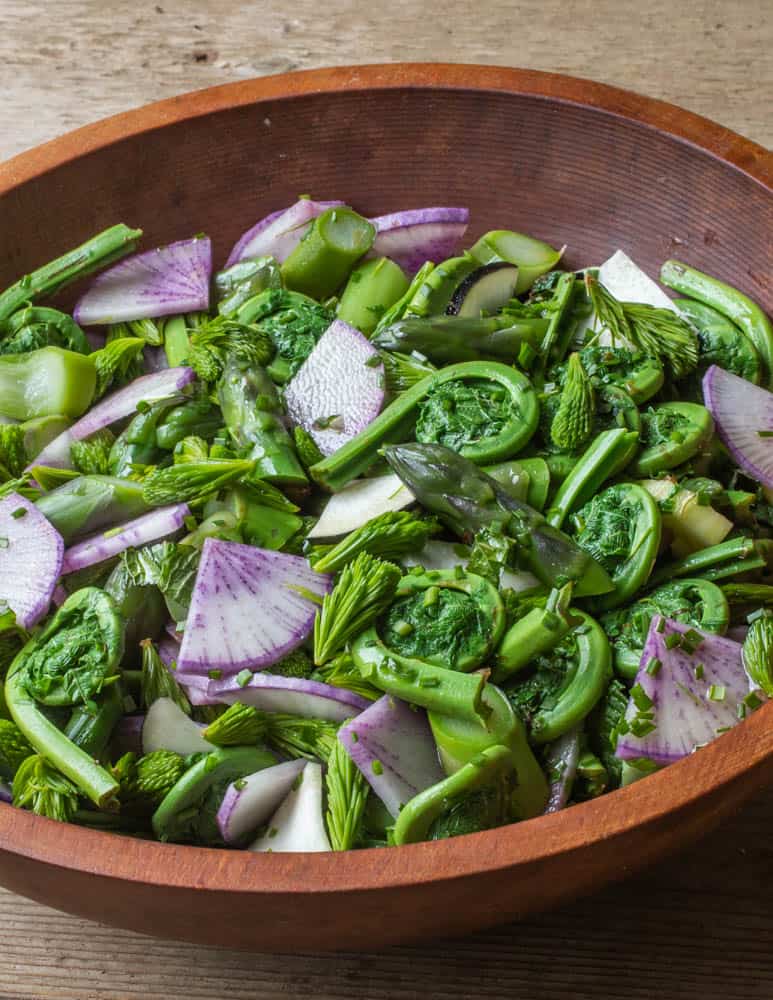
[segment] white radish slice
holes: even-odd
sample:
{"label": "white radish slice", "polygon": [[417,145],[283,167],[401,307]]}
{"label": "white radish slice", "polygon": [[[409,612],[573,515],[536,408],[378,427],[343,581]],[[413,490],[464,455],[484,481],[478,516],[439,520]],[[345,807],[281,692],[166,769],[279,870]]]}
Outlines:
{"label": "white radish slice", "polygon": [[351,758],[393,817],[397,817],[402,807],[417,794],[445,778],[425,712],[412,709],[409,705],[385,694],[339,730],[339,737]]}
{"label": "white radish slice", "polygon": [[292,789],[269,821],[267,831],[250,845],[249,850],[255,852],[331,852],[323,817],[323,786],[321,764],[308,761],[296,779],[297,784]]}
{"label": "white radish slice", "polygon": [[[646,758],[660,765],[667,765],[686,756],[737,724],[745,713],[745,700],[749,694],[749,685],[742,661],[742,645],[727,638],[704,632],[659,616],[653,616],[625,719],[630,731],[619,736],[616,753],[623,760]],[[693,652],[678,646],[668,647],[672,636],[682,636],[687,632],[698,633],[702,639]],[[651,664],[654,657],[662,665],[653,673]]]}
{"label": "white radish slice", "polygon": [[207,689],[206,704],[231,704],[238,702],[268,712],[283,712],[308,718],[315,718],[335,722],[345,721],[369,706],[371,702],[354,692],[319,681],[258,672],[249,677],[239,676],[210,681]]}
{"label": "white radish slice", "polygon": [[342,201],[316,201],[306,198],[302,198],[289,208],[274,212],[259,221],[242,235],[232,249],[226,264],[226,268],[244,259],[265,256],[271,256],[280,263],[284,262],[303,237],[310,222],[328,208],[344,205]]}
{"label": "white radish slice", "polygon": [[193,368],[181,366],[142,376],[103,399],[78,421],[48,444],[35,458],[28,468],[38,465],[71,469],[70,449],[72,442],[86,439],[97,431],[134,414],[138,404],[142,402],[150,404],[173,396],[196,378]]}
{"label": "white radish slice", "polygon": [[184,756],[199,752],[209,752],[217,748],[202,737],[201,732],[206,727],[193,721],[175,702],[168,698],[159,698],[151,704],[147,711],[142,728],[142,751],[146,754],[159,750],[173,751]]}
{"label": "white radish slice", "polygon": [[368,256],[382,256],[389,257],[401,266],[412,277],[426,261],[438,262],[454,256],[467,228],[469,220],[469,209],[461,207],[429,207],[398,212],[376,217],[369,220],[376,226],[377,234]]}
{"label": "white radish slice", "polygon": [[640,303],[670,310],[675,313],[679,312],[675,304],[656,282],[651,278],[626,254],[621,250],[617,250],[608,260],[600,265],[598,279],[612,295],[620,301]]}
{"label": "white radish slice", "polygon": [[61,570],[62,576],[105,561],[132,547],[138,547],[173,535],[183,526],[185,519],[191,513],[187,504],[181,503],[158,508],[108,532],[97,534],[73,546],[66,551]]}
{"label": "white radish slice", "polygon": [[324,456],[331,455],[367,427],[381,411],[385,397],[383,367],[377,351],[360,331],[337,319],[324,333],[306,360],[285,389],[285,404],[291,422],[301,426],[311,435]]}
{"label": "white radish slice", "polygon": [[98,325],[171,315],[208,309],[212,266],[211,242],[208,237],[195,237],[127,257],[97,276],[75,306],[73,317],[79,325]]}
{"label": "white radish slice", "polygon": [[741,468],[764,486],[773,488],[773,393],[713,364],[705,373],[702,384],[705,405],[713,417],[718,435]]}
{"label": "white radish slice", "polygon": [[229,784],[217,813],[218,828],[225,843],[229,845],[239,845],[269,819],[289,793],[296,778],[305,767],[306,761],[301,759],[288,761],[261,770]]}
{"label": "white radish slice", "polygon": [[14,612],[17,624],[27,630],[43,618],[48,611],[61,569],[64,552],[64,542],[59,533],[31,502],[12,492],[0,501],[0,613],[8,609]]}
{"label": "white radish slice", "polygon": [[208,538],[204,544],[181,646],[178,665],[182,672],[206,674],[213,669],[220,669],[224,676],[231,676],[244,669],[271,665],[299,646],[311,632],[319,601],[331,588],[331,576],[313,571],[304,558],[237,543]]}
{"label": "white radish slice", "polygon": [[333,538],[349,533],[382,513],[402,510],[415,502],[415,496],[396,475],[391,473],[383,476],[356,480],[349,483],[329,499],[321,516],[307,536],[312,539]]}

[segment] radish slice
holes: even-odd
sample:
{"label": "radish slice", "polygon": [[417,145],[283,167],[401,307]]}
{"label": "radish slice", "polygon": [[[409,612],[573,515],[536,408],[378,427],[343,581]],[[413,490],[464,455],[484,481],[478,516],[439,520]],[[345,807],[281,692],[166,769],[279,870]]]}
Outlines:
{"label": "radish slice", "polygon": [[58,608],[66,601],[69,595],[67,591],[62,584],[57,584],[52,594],[52,603]]}
{"label": "radish slice", "polygon": [[275,675],[268,673],[259,672],[248,675],[210,681],[207,690],[207,704],[231,704],[237,702],[269,712],[284,712],[308,718],[315,718],[335,722],[345,721],[371,705],[370,701],[347,689],[333,686],[319,681]]}
{"label": "radish slice", "polygon": [[383,215],[369,220],[376,226],[377,234],[368,256],[382,256],[389,257],[401,266],[409,276],[413,276],[427,260],[438,262],[453,256],[467,228],[469,220],[469,209],[461,207],[428,207]]}
{"label": "radish slice", "polygon": [[[431,540],[419,552],[402,557],[401,562],[405,567],[421,566],[428,571],[453,569],[457,566],[467,567],[470,551],[469,547],[462,544]],[[517,593],[533,589],[540,586],[540,581],[531,573],[527,571],[503,569],[500,575],[500,589],[511,589]]]}
{"label": "radish slice", "polygon": [[773,393],[713,364],[705,373],[702,384],[705,405],[713,417],[720,438],[741,468],[764,486],[773,487],[773,439],[763,435],[773,434]]}
{"label": "radish slice", "polygon": [[443,780],[445,776],[439,762],[437,750],[425,713],[413,710],[409,705],[385,694],[339,730],[339,738],[355,764],[393,817],[397,817],[402,807],[418,793]]}
{"label": "radish slice", "polygon": [[13,492],[0,501],[0,609],[13,611],[18,625],[27,629],[37,623],[48,611],[62,566],[64,545],[61,535],[31,502]]}
{"label": "radish slice", "polygon": [[280,263],[283,263],[300,241],[306,231],[307,224],[328,208],[344,205],[342,201],[316,201],[306,198],[301,198],[293,205],[286,209],[271,213],[244,233],[233,247],[226,263],[226,268],[244,259],[265,256],[271,256]]}
{"label": "radish slice", "polygon": [[317,608],[314,598],[324,596],[332,586],[329,575],[314,572],[304,558],[237,543],[208,538],[204,544],[183,637],[178,665],[183,672],[202,674],[218,668],[228,677],[245,668],[271,665],[301,644],[311,632]]}
{"label": "radish slice", "polygon": [[211,242],[208,237],[195,237],[128,257],[97,276],[75,306],[73,317],[79,325],[99,325],[192,312],[209,309],[209,287],[212,268]]}
{"label": "radish slice", "polygon": [[[179,657],[180,643],[176,640],[167,634],[160,639],[157,644],[157,650],[160,658],[166,666],[170,666],[172,663],[176,663]],[[176,679],[178,678],[175,672]]]}
{"label": "radish slice", "polygon": [[[183,689],[191,705],[198,706],[212,704],[212,701],[209,696],[209,678],[200,674],[195,674],[187,673],[175,668],[173,671],[173,677]],[[177,658],[179,658],[179,649],[177,653]]]}
{"label": "radish slice", "polygon": [[626,254],[621,250],[617,250],[608,260],[601,264],[597,278],[611,294],[620,301],[640,303],[670,310],[675,313],[679,312],[675,304],[656,282],[652,279]]}
{"label": "radish slice", "polygon": [[290,792],[293,784],[299,774],[305,767],[306,761],[301,759],[288,761],[256,772],[229,785],[217,813],[217,823],[221,836],[227,845],[238,845],[267,821]]}
{"label": "radish slice", "polygon": [[136,714],[122,717],[115,726],[111,739],[110,748],[111,759],[115,760],[124,754],[130,752],[139,755],[143,754],[142,737],[145,715]]}
{"label": "radish slice", "polygon": [[192,753],[211,751],[217,749],[200,735],[205,727],[193,721],[170,698],[159,698],[150,705],[145,716],[141,736],[143,753],[147,754],[159,750],[168,750],[186,756]]}
{"label": "radish slice", "polygon": [[545,769],[550,781],[549,797],[544,813],[556,812],[566,807],[571,795],[573,784],[576,777],[580,754],[580,746],[579,729],[575,728],[564,734],[548,747],[545,762]]}
{"label": "radish slice", "polygon": [[360,432],[378,415],[384,403],[383,368],[377,351],[359,331],[340,320],[335,320],[325,332],[285,390],[285,402],[290,420],[304,428],[313,438],[322,453],[327,456],[336,451]]}
{"label": "radish slice", "polygon": [[[727,729],[736,725],[745,713],[749,687],[742,660],[740,643],[655,615],[651,623],[640,666],[625,717],[630,730],[619,737],[616,753],[623,760],[647,758],[660,765],[673,763],[713,740]],[[679,646],[668,649],[669,636],[681,636],[688,633],[701,635],[701,640],[693,652]],[[653,675],[651,665],[653,658],[660,660],[661,668]],[[646,733],[650,719],[654,729]]]}
{"label": "radish slice", "polygon": [[61,468],[71,468],[70,449],[72,443],[89,437],[97,431],[134,414],[139,403],[144,402],[150,404],[173,396],[194,380],[196,376],[192,368],[181,366],[142,376],[108,396],[95,406],[83,417],[48,444],[27,468],[37,465]]}
{"label": "radish slice", "polygon": [[255,852],[326,852],[331,850],[324,824],[322,802],[323,785],[321,764],[308,761],[296,779],[296,783],[269,822],[267,831],[250,845],[249,850]]}
{"label": "radish slice", "polygon": [[156,509],[108,532],[97,534],[73,546],[66,551],[60,574],[65,575],[110,559],[131,547],[138,547],[167,537],[177,532],[191,512],[187,504],[182,503]]}
{"label": "radish slice", "polygon": [[349,533],[380,514],[392,511],[400,511],[415,502],[415,496],[394,473],[382,476],[352,481],[329,499],[320,518],[308,534],[309,538],[333,538]]}

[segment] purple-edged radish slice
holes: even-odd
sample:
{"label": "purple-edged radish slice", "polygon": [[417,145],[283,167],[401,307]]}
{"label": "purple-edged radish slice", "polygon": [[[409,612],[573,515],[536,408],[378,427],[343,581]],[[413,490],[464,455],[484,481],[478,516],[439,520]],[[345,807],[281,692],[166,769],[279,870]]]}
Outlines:
{"label": "purple-edged radish slice", "polygon": [[556,812],[565,808],[570,798],[578,767],[580,755],[580,731],[575,727],[560,737],[546,749],[545,769],[550,783],[548,801],[544,813]]}
{"label": "purple-edged radish slice", "polygon": [[37,623],[48,611],[61,569],[64,552],[64,543],[59,533],[31,502],[12,492],[0,501],[0,608],[14,611],[17,624],[26,629]]}
{"label": "purple-edged radish slice", "polygon": [[415,496],[394,473],[350,482],[328,500],[321,516],[307,536],[313,539],[338,537],[366,524],[371,519],[383,513],[402,510],[415,502]]}
{"label": "purple-edged radish slice", "polygon": [[160,658],[165,665],[169,666],[176,663],[179,657],[180,642],[168,634],[164,634],[159,640],[157,644],[157,650]]}
{"label": "purple-edged radish slice", "polygon": [[210,681],[207,690],[207,704],[231,704],[238,702],[267,712],[282,712],[309,718],[316,718],[334,722],[342,722],[356,715],[371,705],[370,701],[353,692],[318,681],[294,677],[285,677],[264,672],[251,673],[246,671],[226,679]]}
{"label": "purple-edged radish slice", "polygon": [[310,222],[328,208],[344,205],[341,201],[317,201],[307,198],[301,198],[289,208],[272,213],[261,220],[243,234],[231,250],[225,267],[228,267],[244,259],[265,256],[271,256],[281,264],[298,244],[305,233]]}
{"label": "purple-edged radish slice", "polygon": [[170,750],[185,756],[192,753],[212,751],[216,748],[202,737],[201,732],[205,727],[195,722],[185,714],[179,706],[169,698],[159,698],[150,705],[144,718],[141,735],[142,749],[145,754],[158,750]]}
{"label": "purple-edged radish slice", "polygon": [[62,584],[57,584],[52,594],[52,603],[58,608],[66,601],[69,595],[67,591]]}
{"label": "purple-edged radish slice", "polygon": [[409,705],[385,694],[339,730],[339,738],[353,761],[392,816],[396,817],[404,805],[418,793],[443,780],[445,775],[440,765],[436,746],[425,713],[413,710]]}
{"label": "purple-edged radish slice", "polygon": [[371,423],[381,410],[384,401],[383,368],[377,351],[359,331],[340,320],[335,320],[325,332],[285,390],[285,401],[288,414],[292,422],[303,427],[313,438],[322,453],[327,456],[335,452]]}
{"label": "purple-edged radish slice", "polygon": [[323,816],[323,785],[321,764],[308,761],[295,780],[294,786],[268,822],[266,831],[250,845],[249,850],[255,852],[324,852],[331,851]]}
{"label": "purple-edged radish slice", "polygon": [[773,393],[713,364],[705,373],[702,384],[705,405],[713,417],[720,438],[741,468],[764,486],[773,487]]}
{"label": "purple-edged radish slice", "polygon": [[78,421],[48,444],[29,466],[38,465],[62,468],[71,468],[70,448],[73,441],[84,440],[96,432],[134,414],[139,403],[151,403],[174,396],[196,378],[193,368],[181,366],[142,376],[103,399]]}
{"label": "purple-edged radish slice", "polygon": [[454,255],[468,226],[469,209],[461,207],[429,207],[393,213],[373,218],[369,220],[376,226],[377,234],[369,255],[390,257],[412,277],[426,261],[442,261]]}
{"label": "purple-edged radish slice", "polygon": [[[195,706],[208,705],[214,703],[209,695],[209,678],[201,674],[187,673],[175,668],[172,676],[183,689],[191,705]],[[179,649],[177,654],[179,658]]]}
{"label": "purple-edged radish slice", "polygon": [[128,257],[98,275],[76,305],[73,314],[75,321],[82,326],[98,325],[179,314],[208,309],[212,266],[211,240],[203,236],[177,242]]}
{"label": "purple-edged radish slice", "polygon": [[143,714],[134,714],[122,717],[115,726],[111,739],[110,747],[111,759],[116,759],[126,753],[131,752],[139,755],[143,754],[142,735],[145,718]]}
{"label": "purple-edged radish slice", "polygon": [[654,615],[625,717],[627,729],[618,739],[616,755],[623,760],[646,758],[659,765],[668,765],[686,756],[737,724],[747,711],[749,687],[742,660],[742,645],[724,637],[703,632],[689,626]]}
{"label": "purple-edged radish slice", "polygon": [[187,504],[181,503],[158,508],[110,531],[97,534],[69,548],[65,553],[61,570],[62,576],[105,561],[132,547],[137,547],[166,538],[176,533],[183,525],[190,512]]}
{"label": "purple-edged radish slice", "polygon": [[331,586],[330,576],[312,571],[304,558],[237,543],[208,538],[204,543],[182,641],[178,666],[182,672],[205,674],[216,668],[227,678],[246,668],[269,666],[299,646],[310,634],[318,605]]}
{"label": "purple-edged radish slice", "polygon": [[268,821],[292,789],[292,785],[306,764],[306,760],[291,760],[256,772],[230,784],[227,789],[217,813],[217,822],[220,833],[225,843],[230,846],[239,845]]}

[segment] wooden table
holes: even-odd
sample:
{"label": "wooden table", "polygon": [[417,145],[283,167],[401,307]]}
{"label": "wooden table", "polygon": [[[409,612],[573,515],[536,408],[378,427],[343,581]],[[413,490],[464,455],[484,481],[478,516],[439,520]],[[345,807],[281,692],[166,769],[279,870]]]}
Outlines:
{"label": "wooden table", "polygon": [[[237,3],[219,0],[141,2],[137,0],[0,0],[0,158],[5,158],[87,121],[171,94],[244,77],[327,64],[399,60],[444,60],[509,64],[567,72],[625,86],[684,105],[768,145],[773,145],[773,29],[768,0],[695,0],[681,5],[670,0],[485,1],[479,4],[450,0],[434,8],[403,0],[365,6],[352,0]],[[722,829],[673,862],[557,913],[461,941],[391,951],[364,955],[279,957],[241,954],[156,941],[68,917],[0,890],[0,996],[16,998],[190,1000],[266,1000],[273,997],[364,1000],[432,998],[581,998],[633,1000],[692,998],[727,1000],[773,997],[773,795],[763,793]]]}

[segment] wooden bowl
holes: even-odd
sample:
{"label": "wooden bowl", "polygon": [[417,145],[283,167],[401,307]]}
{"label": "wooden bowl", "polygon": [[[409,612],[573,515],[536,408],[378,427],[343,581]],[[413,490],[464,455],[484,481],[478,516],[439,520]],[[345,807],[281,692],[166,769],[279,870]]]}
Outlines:
{"label": "wooden bowl", "polygon": [[[621,246],[654,275],[663,259],[673,254],[738,286],[772,312],[773,158],[764,148],[681,109],[609,87],[550,74],[463,65],[393,65],[312,71],[244,82],[178,97],[83,128],[0,165],[0,285],[118,220],[146,229],[146,246],[204,231],[213,236],[219,262],[241,232],[268,211],[292,202],[300,192],[345,199],[366,214],[437,203],[470,205],[475,235],[489,228],[512,227],[569,247],[566,261],[578,265],[601,260]],[[773,710],[772,703],[699,753],[626,789],[555,815],[454,840],[338,855],[261,855],[159,844],[62,825],[0,805],[0,882],[18,892],[61,909],[137,931],[238,948],[263,950],[362,949],[482,928],[547,908],[624,875],[695,839],[773,778]]]}

